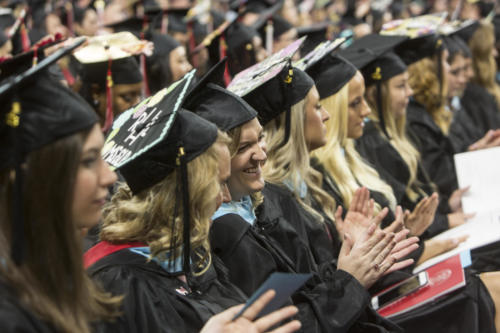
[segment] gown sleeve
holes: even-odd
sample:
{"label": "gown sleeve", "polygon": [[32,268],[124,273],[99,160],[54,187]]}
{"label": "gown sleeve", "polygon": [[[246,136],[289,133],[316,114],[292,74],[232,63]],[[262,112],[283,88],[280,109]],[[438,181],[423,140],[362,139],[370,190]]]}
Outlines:
{"label": "gown sleeve", "polygon": [[[258,227],[251,226],[239,216],[235,214],[227,214],[215,220],[211,230],[211,243],[216,253],[220,253],[220,257],[228,268],[232,282],[242,289],[246,294],[252,294],[269,275],[275,271],[291,273],[313,273],[313,277],[300,289],[292,295],[293,304],[299,308],[298,318],[302,324],[301,332],[381,332],[392,331],[397,332],[399,328],[374,314],[368,304],[370,298],[368,293],[359,283],[356,279],[346,272],[340,270],[336,270],[334,265],[323,265],[317,270],[303,271],[305,264],[298,267],[283,251],[278,243],[261,233]],[[315,263],[311,263],[307,267],[316,268]],[[296,234],[296,244],[300,242]],[[303,255],[304,259],[311,256]],[[306,251],[304,246],[301,251]]]}

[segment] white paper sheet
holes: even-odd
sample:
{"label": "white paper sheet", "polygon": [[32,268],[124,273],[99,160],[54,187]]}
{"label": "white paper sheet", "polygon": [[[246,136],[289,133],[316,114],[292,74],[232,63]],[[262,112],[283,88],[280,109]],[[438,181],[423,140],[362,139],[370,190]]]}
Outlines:
{"label": "white paper sheet", "polygon": [[445,239],[456,238],[467,235],[468,239],[456,248],[443,254],[437,256],[426,261],[414,269],[414,273],[421,271],[439,262],[465,250],[471,250],[494,242],[500,240],[500,210],[494,211],[479,213],[467,222],[467,223],[444,232],[434,237],[433,239]]}
{"label": "white paper sheet", "polygon": [[459,187],[462,188],[470,185],[471,187],[467,193],[462,197],[462,205],[465,213],[477,212],[476,213],[491,211],[500,208],[500,147],[494,148],[486,149],[458,154],[454,155],[457,176]]}
{"label": "white paper sheet", "polygon": [[420,271],[465,250],[469,250],[483,246],[500,240],[500,147],[493,148],[458,154],[454,155],[458,183],[460,188],[470,186],[469,191],[465,193],[462,199],[462,205],[464,212],[477,214],[465,224],[442,233],[434,237],[434,239],[447,239],[460,237],[467,234],[469,238],[455,249],[428,260],[414,269],[414,273]]}

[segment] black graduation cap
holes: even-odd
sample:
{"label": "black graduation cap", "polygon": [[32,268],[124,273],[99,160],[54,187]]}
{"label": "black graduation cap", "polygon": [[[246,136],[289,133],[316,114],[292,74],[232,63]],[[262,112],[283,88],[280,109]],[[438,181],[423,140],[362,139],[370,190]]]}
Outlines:
{"label": "black graduation cap", "polygon": [[[275,15],[271,18],[273,25],[273,38],[274,40],[278,39],[281,35],[294,28],[294,26],[289,22],[285,19],[280,16],[276,15]],[[265,37],[265,31],[263,30],[264,26],[258,28],[261,33],[262,37],[264,37],[263,40]]]}
{"label": "black graduation cap", "polygon": [[114,33],[128,31],[139,37],[141,33],[146,31],[149,29],[149,25],[150,21],[146,15],[142,18],[133,16],[122,20],[118,21],[105,25],[108,28],[112,29]]}
{"label": "black graduation cap", "polygon": [[[400,59],[393,56],[388,58],[382,57],[409,38],[405,36],[387,36],[375,34],[370,34],[354,41],[351,45],[337,53],[346,59],[365,74],[365,83],[367,86],[375,83],[379,81],[385,81],[396,75],[400,74],[406,70],[406,66]],[[373,73],[369,71],[373,68]]]}
{"label": "black graduation cap", "polygon": [[282,0],[234,0],[230,2],[230,9],[236,12],[244,12],[261,13],[265,11],[274,5]]}
{"label": "black graduation cap", "polygon": [[468,47],[465,41],[458,36],[456,35],[449,35],[443,37],[443,41],[447,50],[448,50],[449,55],[449,59],[453,59],[453,57],[457,54],[461,54],[465,56],[466,57],[471,57],[470,49]]}
{"label": "black graduation cap", "polygon": [[16,264],[21,264],[24,254],[24,220],[22,203],[24,170],[22,166],[28,153],[64,137],[92,127],[98,120],[96,114],[84,100],[75,93],[63,86],[46,71],[48,67],[83,43],[85,41],[81,39],[72,45],[60,49],[42,60],[35,66],[29,67],[31,63],[31,57],[24,56],[20,58],[27,61],[26,65],[17,67],[21,72],[3,80],[0,85],[0,113],[2,121],[0,123],[0,170],[14,168],[16,173],[14,188],[15,197],[13,204],[13,209],[11,255]]}
{"label": "black graduation cap", "polygon": [[224,67],[226,59],[223,59],[210,70],[192,89],[187,97],[183,107],[216,124],[219,129],[226,132],[234,128],[238,127],[251,120],[257,116],[257,111],[240,97],[221,86],[223,79]]}
{"label": "black graduation cap", "polygon": [[464,22],[459,26],[457,28],[452,34],[458,35],[461,39],[462,38],[467,44],[473,35],[480,25],[478,21],[469,20]]}
{"label": "black graduation cap", "polygon": [[146,57],[147,78],[150,90],[154,93],[158,91],[172,82],[172,75],[170,69],[170,53],[175,49],[182,45],[176,40],[168,35],[160,34],[153,32],[150,37],[154,45],[153,55]]}
{"label": "black graduation cap", "polygon": [[[187,163],[206,151],[217,140],[217,126],[203,119],[192,112],[181,110],[180,106],[186,96],[190,84],[194,77],[194,69],[182,79],[145,100],[133,108],[120,115],[113,124],[112,130],[106,139],[103,157],[114,169],[118,169],[134,194],[141,192],[158,183],[176,169],[180,169],[182,192],[182,197],[175,200],[182,200],[184,225],[183,270],[186,274],[190,272],[190,215]],[[172,249],[178,248],[175,243]]]}
{"label": "black graduation cap", "polygon": [[303,42],[304,38],[296,41],[287,47],[235,76],[228,89],[241,97],[257,110],[259,120],[263,126],[283,112],[287,112],[284,144],[288,141],[290,130],[290,108],[305,97],[314,84],[313,80],[306,74],[302,71],[291,66],[291,58]]}
{"label": "black graduation cap", "polygon": [[[107,136],[103,156],[113,169],[119,170],[124,177],[133,193],[136,194],[158,183],[177,167],[176,160],[180,147],[177,143],[183,143],[184,151],[188,162],[198,156],[214,142],[217,133],[201,123],[201,127],[191,126],[184,128],[179,125],[184,121],[175,121],[179,115],[179,107],[186,96],[195,71],[191,71],[182,79],[163,89],[122,114],[114,121],[110,134]],[[183,116],[182,119],[190,116]]]}
{"label": "black graduation cap", "polygon": [[[52,38],[44,40],[44,42],[36,45],[28,51],[18,54],[13,57],[2,60],[0,60],[0,82],[8,77],[14,76],[20,72],[26,70],[35,65],[36,65],[45,58],[45,50],[50,47],[54,46],[63,41],[59,38]],[[80,45],[84,42],[84,39],[80,38],[74,42]]]}
{"label": "black graduation cap", "polygon": [[427,57],[431,57],[442,52],[444,46],[442,38],[437,34],[433,33],[430,34],[409,39],[397,47],[395,49],[395,53],[399,55],[402,60],[408,65],[409,65]]}
{"label": "black graduation cap", "polygon": [[363,37],[355,41],[347,48],[338,53],[352,63],[364,76],[366,86],[376,85],[376,101],[380,124],[381,128],[385,135],[389,138],[385,125],[382,109],[382,92],[381,83],[386,81],[393,77],[407,71],[407,66],[392,50],[406,40],[407,36],[387,36],[372,34]]}
{"label": "black graduation cap", "polygon": [[272,53],[273,41],[281,35],[289,30],[294,27],[290,23],[285,20],[277,15],[277,12],[282,9],[285,0],[279,0],[271,6],[259,13],[260,14],[258,18],[251,26],[260,33],[262,39],[265,43],[266,48],[270,54]]}
{"label": "black graduation cap", "polygon": [[7,10],[3,8],[0,9],[2,10],[0,13],[0,30],[4,31],[7,28],[9,28],[13,26],[16,20],[12,12],[12,10]]}
{"label": "black graduation cap", "polygon": [[334,52],[346,42],[351,37],[345,38],[346,37],[341,37],[331,41],[326,41],[321,43],[315,47],[315,49],[306,54],[306,55],[294,63],[293,66],[305,71],[312,66],[320,61],[325,57]]}
{"label": "black graduation cap", "polygon": [[103,129],[104,131],[108,130],[113,118],[113,112],[111,102],[111,87],[115,84],[135,84],[143,81],[143,77],[138,63],[134,57],[134,52],[138,52],[146,43],[138,40],[131,32],[121,32],[113,34],[93,37],[89,39],[88,45],[74,53],[74,57],[82,64],[81,73],[82,82],[89,84],[96,83],[101,87],[106,89],[108,104],[107,102],[106,120]]}
{"label": "black graduation cap", "polygon": [[[4,100],[12,98],[17,105],[13,107],[10,103],[1,103],[1,113],[6,116],[8,125],[20,131],[18,139],[21,143],[21,153],[24,155],[60,138],[86,128],[98,121],[95,113],[82,98],[52,79],[45,70],[62,57],[68,54],[85,41],[81,39],[72,45],[62,48],[40,61],[36,66],[32,66],[32,52],[16,56],[6,63],[11,65],[16,64],[17,73],[11,72],[8,78],[3,77],[0,86],[0,97]],[[0,169],[14,166],[11,144],[1,145],[2,155],[0,162]],[[46,84],[52,81],[52,85]],[[13,110],[19,108],[18,112]]]}
{"label": "black graduation cap", "polygon": [[329,22],[322,22],[308,26],[302,26],[297,28],[297,33],[299,38],[304,36],[308,36],[307,37],[301,49],[301,54],[307,54],[313,50],[317,46],[321,43],[328,40],[328,29],[331,23]]}
{"label": "black graduation cap", "polygon": [[306,72],[313,78],[321,100],[335,94],[351,80],[355,75],[357,71],[355,66],[340,56],[336,55],[328,54],[318,62],[307,69]]}
{"label": "black graduation cap", "polygon": [[493,18],[492,21],[493,26],[494,24],[495,36],[496,41],[500,41],[500,14],[496,14]]}

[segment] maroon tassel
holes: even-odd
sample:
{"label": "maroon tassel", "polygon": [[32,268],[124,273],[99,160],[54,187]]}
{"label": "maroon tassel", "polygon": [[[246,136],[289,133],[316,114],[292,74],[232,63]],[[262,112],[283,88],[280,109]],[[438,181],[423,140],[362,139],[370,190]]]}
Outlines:
{"label": "maroon tassel", "polygon": [[[220,52],[219,59],[224,59],[222,58],[226,57],[227,51],[227,46],[224,35],[223,37],[222,35],[220,38],[220,47],[219,45]],[[228,86],[232,79],[228,68],[228,63],[226,60],[224,73],[223,77],[226,88]]]}

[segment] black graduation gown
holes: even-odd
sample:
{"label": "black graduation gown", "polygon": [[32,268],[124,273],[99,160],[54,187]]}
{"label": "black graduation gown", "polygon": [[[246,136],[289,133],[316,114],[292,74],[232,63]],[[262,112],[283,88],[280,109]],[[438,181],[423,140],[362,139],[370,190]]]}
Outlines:
{"label": "black graduation gown", "polygon": [[5,333],[15,332],[28,333],[34,332],[42,333],[57,332],[52,327],[38,318],[20,304],[17,298],[7,286],[0,282],[0,332]]}
{"label": "black graduation gown", "polygon": [[[423,197],[422,195],[413,202],[406,193],[406,189],[410,176],[410,171],[406,163],[399,153],[381,133],[373,121],[369,121],[365,125],[363,136],[357,140],[356,147],[359,153],[376,169],[379,174],[392,188],[398,204],[405,209],[413,210],[417,204]],[[440,210],[436,214],[435,218],[432,224],[421,237],[424,240],[432,237],[448,229],[449,225],[447,215]],[[417,173],[417,184],[418,188],[414,188],[417,193],[419,189],[423,191],[428,195],[432,194],[433,190],[429,180],[422,167],[419,162]]]}
{"label": "black graduation gown", "polygon": [[[390,319],[407,332],[440,332],[439,327],[452,327],[454,332],[472,333],[495,332],[494,322],[495,310],[494,304],[486,288],[474,271],[466,268],[467,283],[465,287],[424,306],[413,310],[403,315]],[[291,201],[296,202],[288,188],[267,184],[263,191],[264,197],[264,205],[269,198],[276,203],[273,215],[285,216],[286,213],[296,219],[290,225],[303,226],[297,234],[308,246],[316,259],[327,259],[327,262],[317,262],[320,270],[330,266],[338,258],[338,253],[333,253],[327,250],[321,252],[320,247],[325,247],[328,237],[322,237],[317,222],[300,220],[305,215],[300,212],[300,205],[294,205]],[[374,292],[394,283],[410,275],[404,271],[392,273],[385,277],[375,286],[371,288]],[[275,224],[273,230],[269,230],[269,235],[280,235],[280,226]],[[262,211],[258,215],[258,220],[262,221],[266,219],[265,215],[261,217]],[[316,239],[309,234],[316,235],[321,238]],[[441,323],[436,325],[437,317]],[[279,210],[280,203],[284,205]],[[336,228],[328,228],[332,231]],[[430,316],[434,319],[429,321]],[[292,250],[292,255],[296,254]],[[328,258],[336,258],[328,260]]]}
{"label": "black graduation gown", "polygon": [[448,135],[453,145],[456,152],[463,152],[467,151],[469,146],[482,138],[486,133],[482,129],[478,128],[474,121],[462,106],[460,109],[453,111],[453,118],[450,127]]}
{"label": "black graduation gown", "polygon": [[[216,219],[211,228],[211,246],[228,267],[230,280],[249,295],[273,272],[300,273],[313,273],[313,277],[297,292],[292,297],[293,302],[299,309],[298,318],[302,324],[301,332],[397,332],[401,331],[397,326],[381,317],[369,307],[369,294],[357,280],[348,273],[341,270],[336,270],[334,263],[323,265],[320,272],[314,262],[310,262],[306,265],[294,262],[283,251],[279,244],[268,234],[269,228],[279,229],[279,225],[287,222],[275,215],[272,221],[267,220],[252,226],[236,214],[227,214]],[[296,244],[300,243],[298,234],[292,235],[289,228],[287,235],[295,238]],[[303,253],[302,258],[311,257],[309,253]],[[300,250],[307,251],[306,247],[300,246]]]}
{"label": "black graduation gown", "polygon": [[115,295],[125,295],[122,307],[123,314],[115,323],[107,325],[106,332],[199,332],[207,320],[212,316],[234,305],[244,303],[246,298],[244,294],[227,280],[227,271],[218,258],[213,255],[213,263],[205,274],[198,277],[191,277],[189,286],[166,271],[159,265],[153,261],[148,262],[146,257],[132,252],[128,249],[123,249],[106,256],[87,268],[90,276],[100,282],[104,289]]}
{"label": "black graduation gown", "polygon": [[[411,200],[407,198],[406,193],[402,192],[409,178],[409,171],[407,165],[397,151],[381,134],[372,121],[366,124],[363,136],[358,140],[357,144],[358,152],[374,166],[384,179],[394,188],[399,190],[394,190],[398,202],[402,204],[404,208],[413,209],[420,198],[412,205]],[[471,251],[472,267],[476,270],[482,272],[492,271],[500,269],[500,241],[495,243],[475,249]],[[425,233],[419,237],[423,240],[428,239],[443,231],[447,230],[449,225],[446,213],[438,209],[434,222]],[[420,166],[416,177],[422,185],[421,189],[428,194],[432,194],[432,189],[430,185],[426,186],[427,177]],[[444,209],[449,209],[446,202],[442,202]]]}
{"label": "black graduation gown", "polygon": [[460,102],[474,124],[484,135],[488,130],[500,128],[500,112],[496,101],[493,95],[490,94],[486,89],[475,83],[469,81]]}
{"label": "black graduation gown", "polygon": [[424,106],[412,99],[411,98],[407,111],[408,130],[416,139],[415,144],[421,155],[423,166],[433,183],[437,185],[439,192],[445,196],[441,200],[448,200],[449,196],[458,188],[453,156],[455,153],[454,147],[449,139],[435,123],[429,113],[425,110]]}

